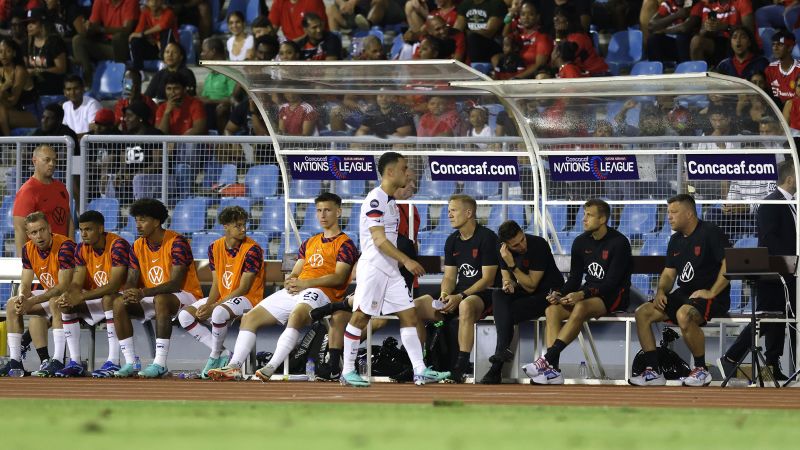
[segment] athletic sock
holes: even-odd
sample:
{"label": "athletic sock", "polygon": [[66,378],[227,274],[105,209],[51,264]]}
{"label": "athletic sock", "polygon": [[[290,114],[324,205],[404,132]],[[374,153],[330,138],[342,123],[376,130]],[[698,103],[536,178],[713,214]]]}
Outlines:
{"label": "athletic sock", "polygon": [[422,347],[417,332],[416,327],[405,327],[400,329],[400,334],[402,343],[407,352],[415,374],[423,374],[426,368],[423,358]]}
{"label": "athletic sock", "polygon": [[36,350],[38,358],[39,356],[40,362],[43,362],[49,359],[49,355],[48,348],[46,345],[45,347],[37,348]]}
{"label": "athletic sock", "polygon": [[105,311],[106,324],[108,341],[108,357],[107,361],[110,361],[116,364],[119,363],[120,349],[119,350],[120,345],[116,334],[114,321],[113,320],[113,311]]}
{"label": "athletic sock", "polygon": [[157,338],[156,341],[155,354],[155,358],[153,363],[165,368],[166,368],[167,357],[169,352],[170,343],[170,339]]}
{"label": "athletic sock", "polygon": [[[219,358],[222,352],[224,346],[224,342],[227,335],[229,321],[231,318],[231,313],[224,307],[218,306],[212,311],[211,320],[211,337],[212,335],[211,351],[210,358]],[[240,301],[246,301],[244,298]]]}
{"label": "athletic sock", "polygon": [[32,337],[29,330],[25,330],[22,334],[22,338],[21,345],[23,348],[30,345],[32,342]]}
{"label": "athletic sock", "polygon": [[344,361],[342,372],[344,375],[355,371],[355,363],[361,336],[361,330],[348,323],[345,330],[344,337],[343,357]]}
{"label": "athletic sock", "polygon": [[457,367],[461,368],[462,370],[466,368],[469,362],[470,355],[471,353],[469,352],[459,351],[457,359],[456,366]]}
{"label": "athletic sock", "polygon": [[277,368],[287,357],[296,344],[299,338],[299,330],[292,328],[286,328],[283,333],[279,336],[274,353],[268,364],[275,368]]}
{"label": "athletic sock", "polygon": [[213,350],[212,341],[212,336],[210,330],[203,325],[199,322],[195,320],[194,322],[184,329],[195,339],[195,340],[207,346],[211,350]]}
{"label": "athletic sock", "polygon": [[63,331],[67,346],[69,351],[70,359],[80,363],[81,359],[80,344],[80,324],[75,314],[62,314]]}
{"label": "athletic sock", "polygon": [[[7,333],[7,340],[9,351],[10,358],[20,362],[22,362],[21,352],[22,346],[21,342],[22,340],[22,333]],[[46,347],[45,350],[46,353]]]}
{"label": "athletic sock", "polygon": [[54,350],[53,354],[52,359],[59,361],[63,363],[65,353],[66,343],[65,334],[63,329],[53,329]]}
{"label": "athletic sock", "polygon": [[340,372],[341,368],[341,362],[343,351],[342,349],[329,348],[329,364],[332,374]]}
{"label": "athletic sock", "polygon": [[237,367],[241,367],[246,359],[256,341],[256,335],[254,332],[246,330],[240,330],[234,348],[233,354],[229,362],[229,365]]}
{"label": "athletic sock", "polygon": [[119,341],[120,350],[123,355],[126,364],[130,364],[133,365],[135,361],[135,354],[134,341],[133,337],[130,337]]}
{"label": "athletic sock", "polygon": [[650,368],[660,373],[660,370],[658,362],[658,352],[655,350],[651,351],[647,351],[643,353],[644,363],[645,361],[645,366]]}
{"label": "athletic sock", "polygon": [[545,354],[545,358],[548,362],[553,368],[557,369],[559,368],[560,356],[561,352],[566,348],[567,344],[560,340],[556,339],[552,346],[548,348]]}
{"label": "athletic sock", "polygon": [[704,353],[703,355],[693,357],[695,367],[697,367],[706,368],[705,357]]}

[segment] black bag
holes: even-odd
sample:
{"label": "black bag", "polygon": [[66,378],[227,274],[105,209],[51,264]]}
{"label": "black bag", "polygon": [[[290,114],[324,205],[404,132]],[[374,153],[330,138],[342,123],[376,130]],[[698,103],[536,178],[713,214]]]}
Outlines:
{"label": "black bag", "polygon": [[289,372],[292,374],[304,374],[307,362],[310,357],[317,367],[323,359],[320,359],[321,350],[324,358],[323,342],[327,346],[327,329],[323,323],[316,322],[305,335],[298,346],[291,352],[288,358],[289,364]]}
{"label": "black bag", "polygon": [[[688,364],[676,353],[670,348],[671,344],[679,338],[678,334],[673,330],[667,327],[662,334],[662,339],[656,349],[658,353],[658,367],[654,369],[660,372],[668,380],[676,380],[688,376],[691,370]],[[634,376],[638,376],[645,370],[646,366],[644,358],[644,351],[640,350],[634,358],[632,366],[632,372]]]}
{"label": "black bag", "polygon": [[401,382],[413,380],[413,371],[410,360],[404,348],[398,348],[398,341],[393,337],[387,337],[381,346],[373,346],[372,365],[372,376],[387,376],[396,381]]}
{"label": "black bag", "polygon": [[426,364],[433,367],[435,371],[450,371],[454,365],[458,355],[458,328],[459,324],[457,320],[444,320],[426,325],[427,336],[425,344],[426,356]]}

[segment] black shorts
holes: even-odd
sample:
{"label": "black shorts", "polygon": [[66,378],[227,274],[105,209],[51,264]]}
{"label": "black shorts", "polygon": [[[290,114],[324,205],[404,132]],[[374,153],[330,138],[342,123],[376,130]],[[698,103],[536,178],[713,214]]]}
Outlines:
{"label": "black shorts", "polygon": [[627,309],[629,302],[629,295],[630,293],[629,288],[623,288],[618,291],[616,295],[602,296],[598,296],[603,302],[606,308],[608,314]]}
{"label": "black shorts", "polygon": [[707,321],[712,318],[724,316],[727,312],[727,307],[714,299],[704,299],[700,298],[692,299],[689,298],[690,293],[677,289],[667,295],[667,304],[664,312],[672,323],[678,324],[677,316],[677,311],[684,305],[692,305],[701,315],[704,321],[700,325],[705,325]]}

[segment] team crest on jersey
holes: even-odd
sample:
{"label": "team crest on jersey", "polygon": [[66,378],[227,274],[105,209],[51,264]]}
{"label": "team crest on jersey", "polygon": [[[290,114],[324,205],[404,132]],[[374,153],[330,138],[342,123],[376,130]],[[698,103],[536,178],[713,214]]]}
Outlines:
{"label": "team crest on jersey", "polygon": [[694,248],[694,252],[695,256],[700,256],[701,252],[701,247],[699,246],[695,246]]}
{"label": "team crest on jersey", "polygon": [[591,276],[595,277],[596,279],[600,280],[604,279],[605,273],[603,268],[599,263],[594,262],[589,265],[587,269],[587,273]]}
{"label": "team crest on jersey", "polygon": [[223,286],[227,289],[232,289],[232,280],[233,282],[234,274],[230,271],[226,271],[223,273],[222,280]]}
{"label": "team crest on jersey", "polygon": [[603,260],[607,260],[608,259],[609,251],[607,250],[603,250],[602,253],[602,258]]}
{"label": "team crest on jersey", "polygon": [[472,249],[472,256],[473,258],[477,258],[478,256],[478,249]]}
{"label": "team crest on jersey", "polygon": [[99,287],[105,286],[108,282],[108,274],[104,271],[98,271],[93,275],[93,279],[96,285]]}
{"label": "team crest on jersey", "polygon": [[55,281],[53,277],[50,273],[44,272],[46,273],[42,273],[39,277],[39,281],[48,289],[52,289],[55,285]]}
{"label": "team crest on jersey", "polygon": [[464,276],[468,278],[472,278],[478,275],[478,270],[473,267],[469,264],[465,263],[466,264],[462,264],[459,268],[459,272]]}
{"label": "team crest on jersey", "polygon": [[314,268],[317,268],[322,266],[324,262],[324,259],[321,253],[315,253],[309,257],[309,265]]}
{"label": "team crest on jersey", "polygon": [[158,266],[153,266],[155,267],[150,268],[148,272],[148,277],[150,282],[156,285],[162,284],[164,280],[164,271],[162,267]]}
{"label": "team crest on jersey", "polygon": [[684,283],[689,282],[693,279],[695,274],[694,269],[690,262],[687,262],[682,270],[680,275],[679,280]]}

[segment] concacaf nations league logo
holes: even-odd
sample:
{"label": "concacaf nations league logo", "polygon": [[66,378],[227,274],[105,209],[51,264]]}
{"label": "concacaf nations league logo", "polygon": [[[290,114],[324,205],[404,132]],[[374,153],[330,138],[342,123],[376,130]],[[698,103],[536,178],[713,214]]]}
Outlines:
{"label": "concacaf nations league logo", "polygon": [[601,167],[603,160],[600,156],[592,156],[589,160],[590,165],[592,174],[596,180],[604,181],[604,180],[608,179],[608,175],[603,171]]}

